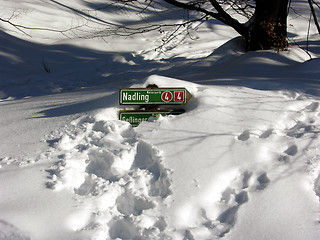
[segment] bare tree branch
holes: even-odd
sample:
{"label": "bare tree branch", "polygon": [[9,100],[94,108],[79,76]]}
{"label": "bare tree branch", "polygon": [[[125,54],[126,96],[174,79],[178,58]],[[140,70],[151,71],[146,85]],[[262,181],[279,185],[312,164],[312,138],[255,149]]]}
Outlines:
{"label": "bare tree branch", "polygon": [[320,34],[320,27],[318,22],[317,17],[315,13],[315,12],[312,2],[313,2],[312,0],[308,0],[309,5],[311,10],[312,15],[316,26],[319,34]]}
{"label": "bare tree branch", "polygon": [[[114,35],[128,37],[137,34],[141,34],[153,31],[160,32],[164,47],[168,41],[180,39],[181,34],[184,34],[192,39],[190,32],[192,32],[196,22],[202,23],[207,20],[213,18],[231,27],[245,38],[247,46],[252,44],[252,49],[257,48],[266,49],[279,46],[281,40],[285,46],[287,36],[286,27],[286,19],[291,0],[187,0],[120,0],[106,1],[105,5],[87,10],[76,9],[55,0],[50,1],[64,8],[68,11],[74,13],[77,19],[82,19],[76,25],[72,24],[70,28],[66,29],[54,29],[38,27],[26,26],[22,24],[16,24],[13,20],[15,13],[9,18],[0,18],[0,21],[10,25],[27,36],[32,37],[29,30],[46,31],[60,33],[69,38],[73,37],[82,38],[103,38]],[[99,11],[108,11],[109,7],[114,14],[114,10],[134,11],[141,19],[136,21],[131,19],[127,20],[114,20],[110,22],[100,17]],[[320,29],[313,5],[320,6],[315,0],[308,0],[315,23],[320,35]],[[176,9],[184,14],[177,18]],[[245,23],[241,23],[239,19],[243,20],[243,16],[249,21]],[[161,21],[169,16],[170,21]],[[171,19],[172,15],[165,15],[174,13],[174,18]],[[163,17],[159,21],[158,17]],[[241,18],[238,18],[240,13]]]}
{"label": "bare tree branch", "polygon": [[314,3],[320,10],[320,5],[314,0],[312,0],[313,5]]}
{"label": "bare tree branch", "polygon": [[208,0],[217,11],[219,16],[217,19],[226,24],[234,28],[240,35],[245,36],[246,33],[245,32],[243,24],[239,23],[240,22],[233,18],[227,13],[226,13],[219,3],[215,0]]}
{"label": "bare tree branch", "polygon": [[240,35],[245,36],[246,33],[244,25],[240,23],[235,19],[230,16],[229,14],[225,12],[219,3],[215,0],[208,0],[217,12],[212,12],[200,7],[199,5],[193,4],[187,4],[179,1],[173,0],[163,0],[166,2],[177,7],[182,8],[188,10],[200,12],[206,15],[214,18],[234,28]]}

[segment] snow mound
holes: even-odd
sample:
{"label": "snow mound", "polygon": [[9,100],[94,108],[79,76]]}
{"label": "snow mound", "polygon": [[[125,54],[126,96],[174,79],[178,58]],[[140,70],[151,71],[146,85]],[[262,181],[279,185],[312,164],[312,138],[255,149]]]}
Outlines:
{"label": "snow mound", "polygon": [[[184,86],[193,94],[193,100],[185,106],[186,113],[178,116],[157,117],[134,128],[127,123],[117,120],[117,107],[104,109],[93,116],[85,116],[73,121],[59,136],[50,140],[51,150],[47,156],[54,163],[46,171],[50,179],[46,184],[47,188],[57,191],[67,190],[73,194],[79,210],[67,217],[67,225],[85,239],[89,236],[93,239],[202,239],[226,237],[237,240],[237,233],[247,227],[246,222],[251,221],[252,211],[258,211],[265,216],[263,223],[273,224],[276,213],[281,213],[286,226],[302,224],[320,195],[319,173],[320,163],[315,140],[319,138],[319,101],[307,95],[286,90],[278,91],[262,91],[239,87],[212,87],[156,75],[151,75],[144,82],[133,86],[139,87],[154,83],[160,87]],[[294,213],[299,217],[291,219],[287,209],[295,208],[304,201],[306,212]],[[286,239],[302,232],[298,230],[294,233],[287,231]],[[283,187],[290,182],[300,182],[293,187]],[[261,232],[254,231],[251,238],[255,239]],[[281,204],[271,203],[269,198],[278,200]],[[295,200],[297,194],[303,196],[299,201]],[[314,232],[310,232],[310,239],[314,239]],[[228,128],[223,127],[227,121]]]}
{"label": "snow mound", "polygon": [[[163,151],[165,166],[173,170],[171,187],[174,200],[167,208],[165,218],[172,229],[169,234],[173,239],[209,239],[223,237],[230,239],[238,239],[245,229],[246,234],[250,233],[248,222],[254,221],[255,211],[259,211],[259,216],[265,216],[261,226],[256,222],[257,229],[247,239],[258,239],[262,234],[264,224],[269,224],[276,228],[275,218],[281,215],[282,226],[288,227],[302,223],[313,206],[318,206],[319,167],[317,141],[319,137],[319,100],[308,95],[289,90],[273,91],[263,91],[240,87],[226,87],[198,85],[185,82],[194,97],[185,114],[173,118],[139,125],[136,131]],[[303,231],[282,231],[283,239],[290,239],[294,236],[307,236],[311,239],[315,239],[314,233],[306,234],[307,230]],[[152,76],[148,80],[155,84],[163,84],[164,77]],[[289,209],[297,209],[303,201],[307,211],[295,212],[295,219]],[[263,234],[262,239],[275,239],[276,235],[272,233]],[[292,181],[300,184],[292,188]],[[170,84],[180,84],[175,82],[171,78]],[[297,200],[296,195],[304,196]],[[309,226],[316,219],[312,218]]]}
{"label": "snow mound", "polygon": [[[320,233],[319,215],[320,211],[320,99],[319,76],[320,38],[312,23],[308,29],[310,9],[306,1],[292,1],[288,22],[289,40],[292,44],[284,52],[270,51],[245,52],[243,42],[234,31],[214,20],[193,27],[158,51],[154,51],[166,36],[157,32],[128,37],[92,38],[93,29],[104,30],[104,23],[134,25],[144,13],[151,24],[157,22],[161,16],[152,16],[144,7],[115,9],[111,1],[101,0],[89,1],[75,0],[43,1],[23,0],[1,1],[2,17],[20,25],[54,29],[80,27],[71,32],[73,39],[68,39],[60,33],[24,29],[33,39],[3,21],[0,33],[0,107],[5,114],[1,114],[0,199],[0,239],[74,240],[137,239],[199,240],[212,239],[245,240],[250,239],[303,239],[318,240]],[[186,87],[194,97],[184,106],[185,113],[177,116],[156,117],[133,128],[127,123],[118,120],[118,106],[115,92],[124,87],[145,87],[151,83],[161,87]],[[173,24],[178,16],[170,8],[161,20],[165,24]],[[42,141],[49,136],[46,147]]]}

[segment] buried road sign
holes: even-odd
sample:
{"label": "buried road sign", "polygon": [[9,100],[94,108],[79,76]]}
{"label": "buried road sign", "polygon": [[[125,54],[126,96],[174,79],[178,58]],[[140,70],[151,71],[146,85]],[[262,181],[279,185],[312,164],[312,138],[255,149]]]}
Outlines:
{"label": "buried road sign", "polygon": [[140,109],[138,110],[123,110],[119,112],[119,118],[120,120],[129,122],[132,126],[137,126],[143,121],[148,121],[150,117],[152,117],[160,114],[164,116],[169,114],[176,115],[186,112],[182,109],[175,110],[171,109],[159,109],[159,105],[183,105],[187,103],[192,97],[192,96],[188,90],[184,88],[159,88],[156,86],[150,85],[146,88],[124,88],[120,89],[120,101],[119,101],[121,105],[140,105],[140,108],[144,108],[145,110]]}
{"label": "buried road sign", "polygon": [[120,90],[120,104],[125,105],[127,104],[132,105],[148,104],[157,105],[165,105],[169,104],[176,105],[186,104],[193,96],[184,88],[153,88],[155,89],[147,88],[124,88]]}
{"label": "buried road sign", "polygon": [[120,111],[119,116],[119,118],[120,120],[129,122],[132,126],[137,126],[143,121],[148,121],[149,118],[160,114],[164,116],[169,114],[176,115],[184,113],[185,111],[181,109],[182,110],[157,110],[153,111],[133,110],[124,110]]}

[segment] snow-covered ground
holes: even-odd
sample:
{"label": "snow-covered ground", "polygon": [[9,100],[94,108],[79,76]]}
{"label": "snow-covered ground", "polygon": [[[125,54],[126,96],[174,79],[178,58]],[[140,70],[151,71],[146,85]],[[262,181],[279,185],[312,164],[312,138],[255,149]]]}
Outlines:
{"label": "snow-covered ground", "polygon": [[[28,0],[0,1],[2,11],[0,17],[16,23],[39,28],[64,29],[82,26],[71,32],[60,33],[51,31],[23,29],[24,33],[4,22],[0,23],[0,213],[0,240],[106,239],[265,239],[319,239],[320,233],[320,69],[320,38],[314,26],[310,26],[310,35],[307,42],[309,13],[307,1],[293,1],[289,19],[290,48],[282,52],[271,51],[245,52],[242,41],[235,32],[215,21],[204,23],[192,35],[192,39],[174,42],[161,53],[154,50],[161,41],[161,33],[151,33],[125,38],[77,38],[72,34],[86,34],[108,22],[112,24],[130,22],[139,19],[135,12],[112,11],[94,12],[104,1]],[[133,128],[129,123],[118,120],[119,104],[119,89],[125,87],[143,87],[153,83],[161,87],[185,87],[194,96],[184,107],[186,113],[176,116],[156,117]],[[175,21],[172,17],[161,21]]]}

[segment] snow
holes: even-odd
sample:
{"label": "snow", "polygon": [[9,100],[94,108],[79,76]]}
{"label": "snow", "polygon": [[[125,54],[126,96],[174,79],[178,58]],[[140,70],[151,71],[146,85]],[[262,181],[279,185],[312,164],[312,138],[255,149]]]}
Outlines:
{"label": "snow", "polygon": [[[134,24],[139,19],[140,7],[136,9],[95,12],[106,1],[41,1],[31,0],[1,1],[2,17],[17,23],[41,28],[62,29],[82,25],[67,36],[56,32],[23,29],[26,34],[1,21],[0,56],[0,135],[0,240],[18,240],[89,239],[308,239],[318,239],[320,235],[320,163],[319,140],[320,135],[319,36],[312,24],[307,42],[307,29],[309,17],[308,4],[303,1],[292,1],[293,10],[289,16],[289,39],[293,44],[285,51],[267,51],[245,52],[242,41],[233,31],[215,21],[204,23],[191,33],[192,39],[182,37],[164,48],[164,52],[154,51],[162,37],[160,33],[150,33],[130,37],[90,38],[90,29],[101,27],[102,22]],[[184,107],[185,113],[173,116],[157,116],[135,127],[118,119],[118,112],[125,107],[119,105],[118,95],[121,87],[144,87],[153,83],[160,87],[184,87],[192,94],[192,98]],[[178,18],[168,11],[169,18],[160,20],[171,22]],[[78,38],[73,35],[82,33],[84,38]]]}

